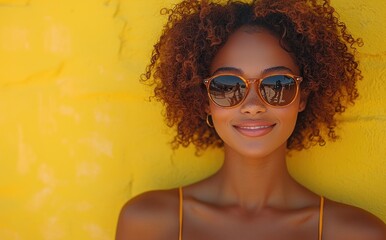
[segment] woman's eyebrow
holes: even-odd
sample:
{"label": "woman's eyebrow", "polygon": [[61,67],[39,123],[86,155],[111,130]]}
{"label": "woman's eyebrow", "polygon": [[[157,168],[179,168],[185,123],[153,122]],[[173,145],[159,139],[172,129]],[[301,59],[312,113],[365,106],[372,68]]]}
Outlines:
{"label": "woman's eyebrow", "polygon": [[242,70],[238,68],[232,67],[221,67],[217,69],[213,72],[212,76],[213,75],[214,75],[219,72],[228,72],[226,71],[236,72],[240,74],[242,74]]}
{"label": "woman's eyebrow", "polygon": [[264,75],[271,73],[277,72],[280,71],[284,71],[292,73],[294,72],[289,68],[284,66],[276,66],[274,67],[268,68],[263,70],[262,73]]}
{"label": "woman's eyebrow", "polygon": [[[262,73],[264,75],[277,72],[279,71],[283,71],[293,73],[292,69],[289,68],[284,66],[275,66],[263,70]],[[220,67],[214,71],[212,75],[214,75],[218,73],[219,72],[230,72],[228,71],[234,72],[238,72],[236,73],[241,74],[244,72],[240,69],[235,67]]]}

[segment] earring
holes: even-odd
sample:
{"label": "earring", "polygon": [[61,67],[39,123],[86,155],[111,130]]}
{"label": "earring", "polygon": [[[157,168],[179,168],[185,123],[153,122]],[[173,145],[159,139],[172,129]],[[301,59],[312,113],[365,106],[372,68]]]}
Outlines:
{"label": "earring", "polygon": [[213,122],[212,116],[209,114],[207,114],[206,121],[207,125],[212,128],[214,127]]}

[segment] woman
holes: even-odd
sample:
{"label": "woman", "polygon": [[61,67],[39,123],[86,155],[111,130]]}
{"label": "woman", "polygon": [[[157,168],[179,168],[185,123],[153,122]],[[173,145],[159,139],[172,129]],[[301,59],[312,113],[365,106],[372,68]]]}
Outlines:
{"label": "woman", "polygon": [[155,46],[150,64],[143,80],[155,85],[155,97],[165,104],[167,125],[178,127],[173,147],[186,146],[193,142],[198,152],[212,146],[224,148],[224,164],[213,176],[192,185],[177,189],[147,192],[129,201],[123,208],[118,222],[117,239],[219,239],[223,240],[232,239],[386,239],[386,229],[384,224],[374,216],[360,209],[329,200],[310,191],[295,181],[288,173],[285,160],[286,154],[292,150],[301,150],[316,144],[325,145],[325,138],[335,139],[335,114],[344,112],[346,106],[357,98],[356,81],[362,78],[355,56],[355,46],[362,44],[360,39],[354,39],[346,30],[346,26],[335,17],[334,9],[326,2],[299,0],[262,0],[249,3],[229,2],[224,4],[187,0],[166,11],[169,16],[169,20],[159,41]]}

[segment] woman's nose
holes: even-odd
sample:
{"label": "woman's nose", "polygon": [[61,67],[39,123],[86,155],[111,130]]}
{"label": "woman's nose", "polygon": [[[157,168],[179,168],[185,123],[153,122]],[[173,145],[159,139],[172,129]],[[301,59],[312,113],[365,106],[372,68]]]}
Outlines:
{"label": "woman's nose", "polygon": [[262,112],[266,112],[267,109],[265,104],[258,93],[257,92],[257,84],[253,83],[252,83],[246,97],[241,106],[241,112],[245,114],[255,115]]}

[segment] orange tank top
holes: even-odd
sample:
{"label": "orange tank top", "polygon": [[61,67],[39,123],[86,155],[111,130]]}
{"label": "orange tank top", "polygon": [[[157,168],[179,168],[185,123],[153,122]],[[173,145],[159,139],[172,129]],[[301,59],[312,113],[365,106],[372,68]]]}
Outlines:
{"label": "orange tank top", "polygon": [[[182,236],[183,218],[183,191],[181,186],[179,189],[179,240],[182,240]],[[323,221],[324,200],[324,198],[322,195],[320,198],[320,206],[319,217],[318,236],[318,240],[322,240]]]}

